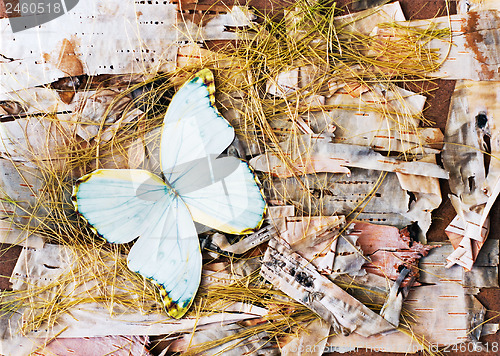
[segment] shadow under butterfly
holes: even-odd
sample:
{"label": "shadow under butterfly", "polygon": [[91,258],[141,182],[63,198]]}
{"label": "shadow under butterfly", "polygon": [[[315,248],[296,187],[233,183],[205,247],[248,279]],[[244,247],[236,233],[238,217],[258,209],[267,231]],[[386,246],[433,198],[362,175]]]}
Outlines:
{"label": "shadow under butterfly", "polygon": [[76,210],[94,227],[98,234],[111,243],[128,243],[139,237],[131,249],[128,258],[128,268],[151,280],[159,287],[165,308],[171,317],[180,318],[187,312],[198,289],[201,277],[202,257],[194,221],[230,234],[245,234],[261,226],[266,205],[254,175],[247,163],[235,157],[218,157],[231,143],[235,137],[233,127],[219,114],[214,106],[214,79],[211,70],[205,69],[197,73],[194,78],[185,83],[173,97],[164,118],[160,148],[160,163],[164,180],[148,171],[122,169],[116,170],[100,169],[81,177],[74,188],[73,199]]}

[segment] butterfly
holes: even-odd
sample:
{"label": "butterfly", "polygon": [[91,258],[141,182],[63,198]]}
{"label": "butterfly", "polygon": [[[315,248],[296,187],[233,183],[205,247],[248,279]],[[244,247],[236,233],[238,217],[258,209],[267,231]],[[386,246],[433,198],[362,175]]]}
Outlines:
{"label": "butterfly", "polygon": [[164,306],[170,316],[180,318],[187,312],[199,287],[201,277],[202,259],[197,232],[194,221],[226,233],[237,234],[249,233],[261,225],[266,208],[266,204],[253,172],[246,162],[232,156],[220,157],[222,152],[231,144],[235,136],[233,127],[220,115],[214,105],[214,78],[211,70],[203,69],[183,85],[173,97],[164,117],[160,147],[160,165],[164,178],[145,170],[135,169],[99,169],[78,179],[73,189],[73,201],[76,209],[92,226],[98,234],[111,243],[128,243],[138,238],[131,248],[127,260],[128,268],[151,280],[158,286]]}

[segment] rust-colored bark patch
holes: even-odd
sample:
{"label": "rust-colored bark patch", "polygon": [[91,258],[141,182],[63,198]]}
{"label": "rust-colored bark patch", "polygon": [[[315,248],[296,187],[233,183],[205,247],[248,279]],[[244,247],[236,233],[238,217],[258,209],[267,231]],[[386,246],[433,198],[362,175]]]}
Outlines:
{"label": "rust-colored bark patch", "polygon": [[[76,77],[84,74],[84,70],[83,65],[77,54],[75,52],[75,45],[72,40],[64,39],[58,52],[54,53],[43,53],[42,55],[45,62],[51,63],[64,73],[69,77]],[[68,104],[72,101],[75,92],[75,88],[69,88],[69,90],[59,90],[58,92],[62,101]],[[66,80],[62,79],[64,83],[73,81],[72,79]]]}
{"label": "rust-colored bark patch", "polygon": [[480,21],[480,13],[474,12],[469,12],[463,30],[465,33],[465,47],[470,50],[473,54],[475,58],[481,65],[481,75],[483,80],[492,80],[495,74],[487,67],[488,59],[487,55],[480,50],[479,45],[484,43],[485,39],[482,31],[478,30]]}
{"label": "rust-colored bark patch", "polygon": [[64,39],[60,50],[57,64],[57,68],[70,76],[75,76],[84,74],[83,65],[78,57],[75,52],[74,43],[68,39]]}
{"label": "rust-colored bark patch", "polygon": [[58,52],[54,56],[54,53],[43,53],[43,57],[46,63],[51,63],[54,65],[60,70],[69,76],[76,76],[84,74],[83,64],[75,52],[75,47],[74,43],[70,40],[64,39]]}
{"label": "rust-colored bark patch", "polygon": [[[360,222],[356,222],[354,228],[353,234],[358,235],[358,241],[364,253],[370,257],[371,261],[363,266],[367,272],[396,280],[403,266],[409,268],[411,272],[401,285],[405,286],[411,281],[413,277],[418,278],[419,274],[418,266],[418,262],[420,258],[427,255],[429,250],[438,246],[429,246],[413,240],[410,236],[410,230],[406,228],[399,230],[395,227]],[[418,286],[418,283],[413,284]]]}

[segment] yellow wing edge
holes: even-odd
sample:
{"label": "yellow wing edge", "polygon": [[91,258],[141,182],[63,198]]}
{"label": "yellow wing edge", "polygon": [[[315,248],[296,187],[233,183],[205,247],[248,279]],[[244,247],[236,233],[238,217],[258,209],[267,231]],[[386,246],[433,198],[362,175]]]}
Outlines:
{"label": "yellow wing edge", "polygon": [[188,301],[185,302],[181,305],[173,301],[173,299],[169,297],[169,294],[165,288],[159,283],[153,279],[148,278],[158,289],[160,294],[161,300],[163,307],[170,317],[175,319],[179,319],[183,317],[187,312],[190,308],[194,300],[195,296]]}
{"label": "yellow wing edge", "polygon": [[212,105],[215,109],[215,83],[214,76],[212,71],[206,68],[197,72],[194,77],[190,82],[201,82],[206,86],[209,93],[209,98]]}

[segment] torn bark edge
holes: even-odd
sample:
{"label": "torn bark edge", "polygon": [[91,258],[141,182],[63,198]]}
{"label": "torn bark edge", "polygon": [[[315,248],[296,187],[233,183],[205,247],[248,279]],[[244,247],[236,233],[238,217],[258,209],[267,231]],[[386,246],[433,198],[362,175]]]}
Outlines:
{"label": "torn bark edge", "polygon": [[409,292],[411,286],[412,286],[415,279],[415,275],[412,276],[410,282],[404,287],[401,286],[402,283],[411,271],[408,267],[403,267],[398,277],[392,286],[385,302],[379,314],[386,320],[396,327],[399,325],[399,319],[403,303]]}
{"label": "torn bark edge", "polygon": [[230,253],[238,255],[242,254],[259,245],[270,240],[273,236],[277,236],[278,232],[274,226],[268,225],[252,234],[247,236],[240,241],[234,244],[230,244],[227,239],[223,234],[217,233],[212,236],[211,242],[221,250]]}
{"label": "torn bark edge", "polygon": [[[457,209],[456,204],[461,205],[456,196],[449,196],[452,202],[458,212],[458,214],[452,221],[445,230],[445,232],[456,250],[446,258],[447,262],[446,268],[449,268],[455,264],[459,264],[469,272],[472,268],[477,256],[489,233],[490,222],[488,215],[484,220],[484,209],[483,214],[479,214],[472,211],[463,211],[461,208]],[[458,239],[460,241],[457,246]]]}
{"label": "torn bark edge", "polygon": [[332,326],[337,333],[349,334],[355,332],[363,336],[369,336],[396,329],[393,325],[361,303],[314,269],[311,263],[292,251],[286,243],[271,239],[263,260],[261,275],[275,286],[319,315]]}

